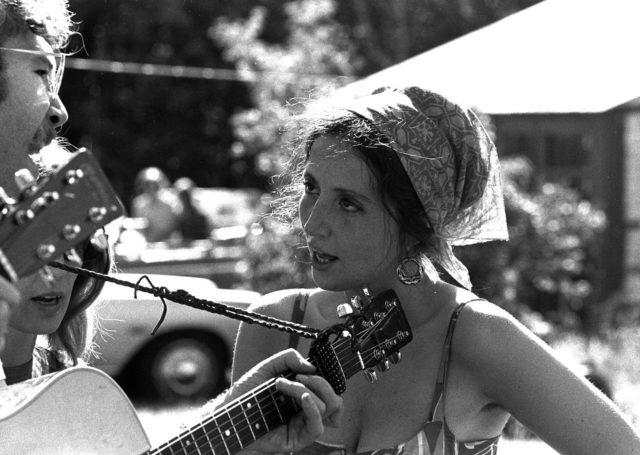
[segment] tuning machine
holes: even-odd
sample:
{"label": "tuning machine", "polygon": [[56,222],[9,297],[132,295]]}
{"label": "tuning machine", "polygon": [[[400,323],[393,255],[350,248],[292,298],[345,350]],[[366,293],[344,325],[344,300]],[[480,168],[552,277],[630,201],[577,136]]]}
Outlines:
{"label": "tuning machine", "polygon": [[364,370],[364,374],[365,378],[369,383],[373,383],[377,382],[378,379],[376,371],[373,369],[369,368],[369,369]]}

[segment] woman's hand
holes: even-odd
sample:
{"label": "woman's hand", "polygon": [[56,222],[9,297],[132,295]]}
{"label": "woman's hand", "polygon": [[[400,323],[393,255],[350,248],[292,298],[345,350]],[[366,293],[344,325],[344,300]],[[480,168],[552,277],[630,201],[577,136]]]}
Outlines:
{"label": "woman's hand", "polygon": [[286,371],[293,371],[299,374],[292,380],[281,378],[276,379],[276,386],[279,391],[295,400],[301,411],[285,424],[273,430],[250,446],[248,450],[268,452],[284,452],[300,450],[313,442],[324,432],[325,426],[336,427],[340,424],[342,413],[342,398],[335,394],[331,386],[322,377],[312,375],[316,368],[307,361],[296,351],[292,349],[288,349],[265,360],[257,365],[241,377],[233,386],[224,398],[224,402],[228,402],[255,388],[270,379],[277,376]]}

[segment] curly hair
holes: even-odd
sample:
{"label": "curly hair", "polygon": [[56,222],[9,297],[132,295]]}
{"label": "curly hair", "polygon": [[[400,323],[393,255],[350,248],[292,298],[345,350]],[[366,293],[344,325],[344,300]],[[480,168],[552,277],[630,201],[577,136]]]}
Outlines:
{"label": "curly hair", "polygon": [[298,223],[298,203],[303,191],[303,169],[309,155],[309,151],[315,140],[322,136],[331,135],[340,139],[363,160],[375,178],[377,191],[388,213],[399,225],[403,242],[410,237],[418,240],[421,244],[428,245],[432,234],[425,212],[401,163],[391,147],[387,138],[373,123],[349,111],[338,109],[334,110],[311,110],[294,118],[293,122],[297,136],[291,139],[292,156],[283,172],[276,177],[278,196],[272,204],[273,214],[279,220],[289,224]]}
{"label": "curly hair", "polygon": [[[52,47],[55,52],[61,52],[67,45],[72,35],[76,33],[74,29],[76,24],[72,20],[72,13],[68,10],[68,0],[0,0],[0,47],[4,44],[8,39],[26,33],[32,33],[38,36],[42,36]],[[6,82],[4,73],[5,65],[2,52],[0,52],[0,102],[6,98]]]}
{"label": "curly hair", "polygon": [[0,45],[9,38],[28,31],[44,38],[56,52],[62,50],[67,44],[74,31],[75,24],[72,20],[73,13],[68,9],[68,0],[0,0]]}

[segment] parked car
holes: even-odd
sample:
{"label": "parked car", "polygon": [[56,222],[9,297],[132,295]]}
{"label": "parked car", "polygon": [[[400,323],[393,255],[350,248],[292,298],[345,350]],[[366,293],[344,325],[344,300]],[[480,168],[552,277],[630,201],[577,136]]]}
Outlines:
{"label": "parked car", "polygon": [[[228,385],[227,375],[232,356],[232,351],[239,321],[222,315],[211,313],[185,305],[166,300],[167,310],[165,320],[153,336],[152,331],[160,319],[163,311],[162,300],[148,293],[140,292],[134,297],[135,289],[107,282],[96,305],[103,332],[97,341],[99,357],[91,364],[113,377],[131,397],[156,399],[166,403],[201,400],[214,396]],[[203,278],[170,275],[146,274],[155,287],[165,287],[170,290],[182,289],[199,298],[222,303],[245,309],[260,296],[255,292],[242,290],[220,289],[213,281]],[[142,274],[120,273],[113,276],[135,284]],[[147,287],[152,287],[144,279],[140,284]]]}

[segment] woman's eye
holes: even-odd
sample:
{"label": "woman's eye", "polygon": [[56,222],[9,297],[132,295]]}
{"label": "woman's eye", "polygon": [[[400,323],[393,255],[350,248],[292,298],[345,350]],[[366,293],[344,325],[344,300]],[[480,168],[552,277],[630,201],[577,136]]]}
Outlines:
{"label": "woman's eye", "polygon": [[304,181],[303,184],[305,193],[312,193],[315,189],[315,187],[313,183],[309,181]]}
{"label": "woman's eye", "polygon": [[340,201],[340,205],[346,210],[351,211],[355,211],[359,210],[359,206],[347,199],[343,199]]}

